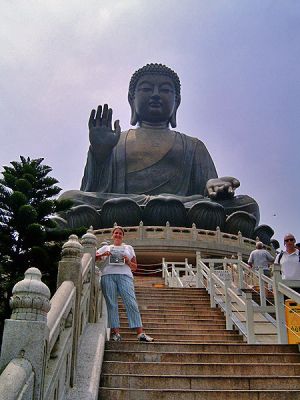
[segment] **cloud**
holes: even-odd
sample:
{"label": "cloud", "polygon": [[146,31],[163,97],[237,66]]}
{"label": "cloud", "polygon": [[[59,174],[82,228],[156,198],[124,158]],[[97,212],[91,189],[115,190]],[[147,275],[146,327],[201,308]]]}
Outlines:
{"label": "cloud", "polygon": [[[262,204],[262,218],[268,214],[268,204],[276,205],[278,225],[291,227],[282,231],[292,230],[295,223],[290,215],[294,202],[300,195],[298,182],[299,116],[298,52],[300,1],[222,0],[187,0],[180,2],[173,0],[99,0],[80,1],[42,0],[2,0],[0,4],[0,46],[1,50],[0,69],[0,133],[1,137],[0,160],[5,165],[20,155],[45,158],[64,189],[74,189],[79,187],[88,146],[87,120],[91,109],[101,103],[108,102],[114,109],[114,118],[119,118],[123,129],[128,128],[130,111],[127,101],[128,82],[133,71],[150,61],[166,63],[179,74],[182,84],[182,101],[178,115],[178,130],[200,138],[205,142],[215,161],[219,173],[237,175],[242,184],[240,192],[251,194]],[[282,208],[286,192],[289,198],[289,206]]]}

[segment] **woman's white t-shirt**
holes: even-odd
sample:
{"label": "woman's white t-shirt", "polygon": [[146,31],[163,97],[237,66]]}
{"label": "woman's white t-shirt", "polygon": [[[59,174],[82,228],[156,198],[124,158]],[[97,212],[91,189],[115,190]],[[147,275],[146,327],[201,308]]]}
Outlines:
{"label": "woman's white t-shirt", "polygon": [[[130,268],[126,263],[118,265],[112,264],[109,263],[110,258],[105,256],[105,260],[104,267],[102,271],[102,277],[103,275],[114,274],[124,274],[129,276],[133,278],[133,276],[132,272]],[[111,252],[114,248],[119,249],[117,248],[122,248],[122,252],[124,256],[127,256],[131,261],[134,256],[135,258],[135,253],[133,247],[130,245],[122,244],[121,246],[107,245],[102,246],[102,247],[97,250],[96,254],[102,254],[108,251]]]}

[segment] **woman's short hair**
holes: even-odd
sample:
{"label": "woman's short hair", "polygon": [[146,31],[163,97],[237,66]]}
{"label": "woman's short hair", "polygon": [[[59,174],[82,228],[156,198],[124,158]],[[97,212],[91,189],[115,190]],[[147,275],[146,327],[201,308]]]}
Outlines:
{"label": "woman's short hair", "polygon": [[112,235],[115,231],[116,230],[118,229],[122,231],[124,237],[125,234],[124,229],[120,226],[114,226],[113,230],[112,231]]}

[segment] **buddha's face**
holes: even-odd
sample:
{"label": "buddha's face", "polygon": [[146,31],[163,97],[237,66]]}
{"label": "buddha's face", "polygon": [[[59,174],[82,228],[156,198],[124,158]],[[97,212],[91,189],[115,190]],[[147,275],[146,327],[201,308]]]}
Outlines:
{"label": "buddha's face", "polygon": [[138,80],[135,91],[134,101],[134,105],[137,116],[138,123],[144,122],[158,124],[164,123],[168,124],[176,106],[175,87],[172,79],[167,76],[155,74],[145,74]]}

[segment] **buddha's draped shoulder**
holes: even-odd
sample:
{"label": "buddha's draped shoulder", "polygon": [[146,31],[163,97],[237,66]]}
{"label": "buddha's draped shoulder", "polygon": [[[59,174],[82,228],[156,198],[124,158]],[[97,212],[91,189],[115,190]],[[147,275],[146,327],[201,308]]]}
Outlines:
{"label": "buddha's draped shoulder", "polygon": [[205,146],[199,139],[190,137],[179,132],[168,130],[147,130],[141,128],[130,130],[122,133],[119,142],[106,159],[99,160],[90,148],[81,187],[81,191],[108,193],[145,194],[154,195],[165,193],[187,196],[195,194],[204,194],[205,186],[208,179],[217,177],[215,166]]}

